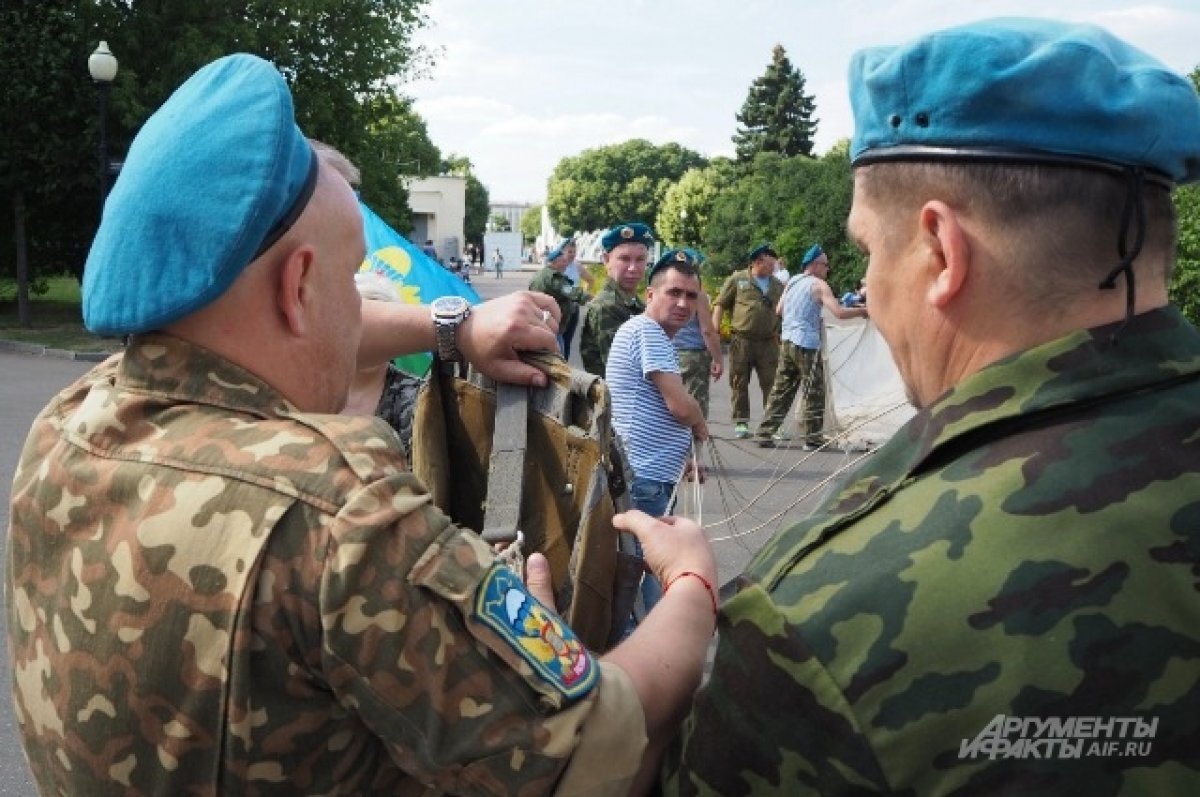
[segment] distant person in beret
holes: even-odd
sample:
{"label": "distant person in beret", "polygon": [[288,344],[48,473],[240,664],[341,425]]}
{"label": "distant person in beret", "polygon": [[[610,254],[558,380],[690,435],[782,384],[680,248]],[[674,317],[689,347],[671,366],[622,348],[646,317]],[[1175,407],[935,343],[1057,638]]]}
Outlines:
{"label": "distant person in beret", "polygon": [[[664,253],[647,274],[647,311],[631,317],[616,332],[607,358],[605,376],[611,397],[613,428],[621,438],[633,478],[628,490],[633,508],[657,517],[667,514],[676,489],[690,463],[694,444],[708,440],[708,428],[699,403],[686,390],[672,339],[695,314],[702,290],[694,256],[684,250],[672,249]],[[644,608],[650,610],[662,596],[662,585],[651,575],[642,580],[641,593]]]}
{"label": "distant person in beret", "polygon": [[719,330],[725,313],[730,313],[729,375],[731,392],[731,418],[736,438],[745,439],[751,436],[750,427],[749,383],[752,374],[756,373],[764,404],[771,390],[779,357],[779,321],[775,308],[783,292],[783,284],[773,277],[778,255],[772,244],[764,242],[749,253],[747,268],[735,272],[727,278],[713,304],[713,326]]}
{"label": "distant person in beret", "polygon": [[[353,280],[365,253],[363,222],[350,184],[308,142],[295,124],[290,89],[274,66],[254,56],[232,54],[199,70],[141,127],[106,207],[86,264],[83,312],[90,328],[133,335],[128,347],[57,396],[34,422],[14,480],[5,589],[16,720],[38,789],[46,794],[382,794],[386,793],[615,794],[641,790],[699,681],[714,622],[713,557],[704,535],[630,512],[618,522],[644,540],[646,562],[663,580],[680,579],[630,639],[600,659],[537,596],[547,594],[548,564],[531,555],[525,585],[474,532],[456,527],[431,504],[427,490],[407,470],[395,433],[379,418],[341,415],[356,368],[363,304]],[[537,333],[509,314],[499,335],[481,310],[438,332],[448,309],[409,330],[409,345],[480,351],[474,336],[486,331],[511,348],[552,345],[558,310],[549,298],[525,295],[516,302]]]}
{"label": "distant person in beret", "polygon": [[713,675],[698,697],[667,767],[665,794],[1200,795],[1200,569],[1200,334],[1167,299],[1167,281],[1175,250],[1171,186],[1200,179],[1200,100],[1190,81],[1099,27],[1040,19],[998,19],[938,31],[901,46],[860,51],[851,60],[849,83],[856,130],[849,148],[855,182],[848,231],[868,260],[871,316],[890,348],[918,413],[808,517],[775,536],[725,591]]}
{"label": "distant person in beret", "polygon": [[617,330],[628,319],[643,312],[646,307],[637,292],[649,261],[651,249],[656,243],[655,233],[648,225],[638,222],[616,224],[601,236],[602,258],[608,277],[594,298],[589,302],[580,335],[580,357],[585,370],[596,375],[604,375],[608,353]]}
{"label": "distant person in beret", "polygon": [[560,310],[560,333],[558,337],[559,353],[565,358],[569,357],[565,335],[566,328],[573,329],[580,305],[586,300],[586,295],[568,279],[564,272],[571,256],[566,250],[565,246],[560,244],[546,254],[544,267],[536,273],[529,284],[529,290],[540,292],[554,299]]}
{"label": "distant person in beret", "polygon": [[823,309],[838,319],[866,318],[868,313],[862,308],[848,309],[839,305],[827,282],[830,267],[828,256],[819,244],[813,244],[801,259],[802,273],[789,280],[775,310],[782,320],[782,338],[780,364],[770,393],[765,402],[763,420],[755,433],[761,447],[774,447],[786,437],[779,431],[790,410],[798,391],[803,390],[804,409],[802,419],[803,451],[837,451],[836,446],[823,435],[827,386],[823,352]]}
{"label": "distant person in beret", "polygon": [[[709,416],[710,392],[711,381],[719,379],[724,371],[724,354],[718,329],[712,324],[712,307],[706,291],[701,290],[695,314],[671,339],[678,355],[683,382],[689,393],[699,404],[706,422]],[[699,273],[706,258],[703,253],[691,248],[682,250],[693,259]]]}
{"label": "distant person in beret", "polygon": [[[562,242],[561,246],[568,263],[562,272],[580,292],[582,304],[590,301],[591,295],[595,293],[595,279],[586,265],[579,262],[577,243],[572,239],[568,238]],[[583,312],[581,307],[579,312],[575,313],[564,325],[562,332],[564,358],[569,360],[575,334],[578,329]]]}

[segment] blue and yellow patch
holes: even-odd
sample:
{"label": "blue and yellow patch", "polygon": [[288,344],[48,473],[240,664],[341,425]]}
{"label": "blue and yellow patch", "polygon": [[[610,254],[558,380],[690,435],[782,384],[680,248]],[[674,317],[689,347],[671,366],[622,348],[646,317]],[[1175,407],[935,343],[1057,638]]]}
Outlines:
{"label": "blue and yellow patch", "polygon": [[591,655],[562,619],[539,603],[512,570],[496,562],[485,577],[476,594],[474,616],[498,634],[546,681],[568,698],[577,698],[587,694],[597,682],[599,670]]}

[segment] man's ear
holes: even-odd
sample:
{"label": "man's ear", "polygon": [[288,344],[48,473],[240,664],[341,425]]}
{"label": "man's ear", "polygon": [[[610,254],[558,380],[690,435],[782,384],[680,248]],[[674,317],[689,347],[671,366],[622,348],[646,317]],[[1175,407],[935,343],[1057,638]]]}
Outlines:
{"label": "man's ear", "polygon": [[957,297],[965,285],[970,265],[970,247],[964,228],[956,211],[944,202],[931,200],[921,208],[918,221],[921,237],[928,247],[930,278],[927,298],[934,307],[944,309]]}
{"label": "man's ear", "polygon": [[306,334],[309,328],[309,316],[312,311],[312,301],[316,287],[314,283],[315,267],[315,251],[309,244],[292,248],[282,259],[276,271],[276,294],[277,308],[288,330],[292,335],[300,337]]}

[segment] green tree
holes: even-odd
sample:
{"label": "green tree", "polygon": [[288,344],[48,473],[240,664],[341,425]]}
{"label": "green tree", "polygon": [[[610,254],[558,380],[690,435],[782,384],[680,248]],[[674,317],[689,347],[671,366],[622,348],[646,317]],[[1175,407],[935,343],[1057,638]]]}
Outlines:
{"label": "green tree", "polygon": [[658,218],[661,204],[669,187],[691,168],[704,166],[707,160],[698,153],[673,143],[657,146],[643,139],[634,139],[619,144],[586,150],[576,156],[564,158],[555,168],[549,180],[547,204],[551,218],[556,228],[563,231],[600,229],[624,221],[652,222]]}
{"label": "green tree", "polygon": [[0,68],[5,76],[5,89],[0,94],[0,226],[0,276],[14,280],[19,320],[30,324],[29,295],[45,291],[45,277],[71,270],[78,276],[98,216],[97,95],[87,74],[86,58],[97,43],[90,38],[79,0],[8,0],[0,6]]}
{"label": "green tree", "polygon": [[849,160],[844,151],[836,149],[819,159],[786,158],[776,153],[761,153],[741,177],[717,197],[703,236],[704,247],[714,276],[722,276],[744,266],[746,255],[758,243],[771,240],[794,273],[804,252],[814,243],[820,243],[829,255],[832,266],[830,281],[836,290],[843,290],[854,285],[863,272],[864,264],[845,234],[845,221],[849,212],[852,189]]}
{"label": "green tree", "polygon": [[771,63],[764,74],[753,82],[741,110],[736,116],[739,126],[733,138],[739,163],[748,164],[761,152],[775,152],[784,156],[811,155],[817,122],[813,117],[815,109],[814,96],[805,94],[806,82],[802,72],[791,64],[782,45],[776,45],[773,49]]}
{"label": "green tree", "polygon": [[490,213],[490,203],[489,192],[473,173],[473,165],[467,157],[450,154],[442,164],[443,173],[466,178],[464,231],[465,243],[474,243],[482,252],[484,234]]}
{"label": "green tree", "polygon": [[[1178,238],[1175,264],[1169,288],[1169,298],[1194,324],[1200,324],[1200,184],[1176,188],[1173,197],[1177,216]],[[1194,86],[1200,93],[1200,65],[1188,74]]]}
{"label": "green tree", "polygon": [[520,224],[520,230],[524,242],[529,243],[533,242],[541,232],[541,225],[542,205],[536,204],[529,207],[521,217]]}
{"label": "green tree", "polygon": [[664,242],[673,247],[700,247],[702,240],[702,233],[709,221],[714,203],[721,192],[735,181],[736,174],[733,162],[725,158],[715,158],[707,167],[690,169],[667,190],[656,220],[656,230]]}
{"label": "green tree", "polygon": [[499,213],[494,213],[491,217],[489,221],[490,228],[495,231],[502,232],[512,232],[512,227],[511,223],[507,217]]}
{"label": "green tree", "polygon": [[412,109],[410,100],[390,93],[366,101],[372,106],[370,114],[373,118],[364,137],[346,143],[330,141],[359,166],[362,176],[361,197],[373,210],[399,232],[406,234],[412,230],[412,215],[408,203],[407,191],[399,176],[420,177],[438,173],[441,160],[440,150],[430,140],[424,120]]}
{"label": "green tree", "polygon": [[[81,269],[86,246],[94,231],[99,194],[94,144],[97,139],[95,93],[87,77],[86,58],[101,38],[106,39],[121,65],[112,88],[108,129],[112,156],[118,159],[137,129],[179,84],[203,64],[229,52],[251,52],[275,62],[293,89],[298,121],[306,133],[341,149],[364,170],[363,196],[390,222],[407,230],[410,216],[394,160],[372,157],[382,139],[392,151],[407,143],[413,161],[430,145],[419,120],[394,88],[419,72],[429,61],[411,42],[413,32],[424,23],[425,0],[231,0],[196,2],[131,2],[127,0],[6,0],[0,7],[0,63],[5,69],[6,87],[0,100],[3,152],[0,158],[0,193],[9,207],[18,201],[12,186],[21,186],[31,275]],[[0,227],[0,271],[15,272],[15,212],[5,212]],[[396,131],[416,127],[422,136],[394,140]]]}

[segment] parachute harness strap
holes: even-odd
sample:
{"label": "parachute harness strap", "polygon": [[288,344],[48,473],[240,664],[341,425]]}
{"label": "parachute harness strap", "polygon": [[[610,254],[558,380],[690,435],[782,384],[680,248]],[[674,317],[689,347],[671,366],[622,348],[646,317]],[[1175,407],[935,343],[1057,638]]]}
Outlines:
{"label": "parachute harness strap", "polygon": [[519,526],[528,433],[528,388],[498,382],[495,387],[496,410],[488,477],[488,487],[482,533],[483,539],[491,545],[511,543],[505,552],[515,549],[514,556],[524,556],[519,549],[524,541]]}

